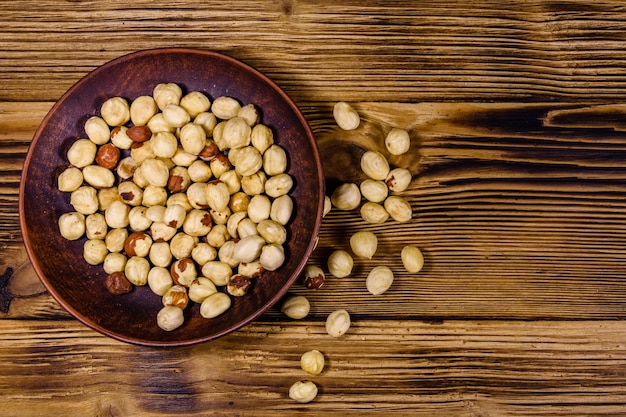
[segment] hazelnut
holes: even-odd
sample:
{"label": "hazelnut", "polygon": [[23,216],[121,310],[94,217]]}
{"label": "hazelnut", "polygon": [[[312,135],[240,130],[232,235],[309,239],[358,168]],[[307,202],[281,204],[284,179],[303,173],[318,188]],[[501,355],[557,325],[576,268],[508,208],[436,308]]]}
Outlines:
{"label": "hazelnut", "polygon": [[83,185],[76,190],[71,193],[70,198],[70,203],[74,208],[78,212],[87,215],[95,213],[99,207],[99,203],[97,194],[96,189],[92,187],[87,185]]}
{"label": "hazelnut", "polygon": [[251,175],[255,173],[261,169],[263,165],[263,158],[259,152],[255,147],[251,146],[246,146],[240,149],[239,149],[234,160],[235,170],[236,173],[242,176],[247,176]]}
{"label": "hazelnut", "polygon": [[124,158],[119,162],[117,166],[116,171],[120,179],[125,180],[130,179],[133,175],[138,166],[136,162],[132,159],[133,158],[129,156]]}
{"label": "hazelnut", "polygon": [[144,188],[142,202],[143,205],[149,207],[157,205],[165,205],[167,200],[168,195],[165,187],[157,186],[153,185],[149,185]]}
{"label": "hazelnut", "polygon": [[384,203],[384,208],[389,214],[391,218],[399,222],[408,222],[412,217],[412,209],[409,203],[405,198],[398,196],[389,196]]}
{"label": "hazelnut", "polygon": [[217,250],[209,245],[208,243],[200,242],[192,249],[191,256],[194,261],[199,265],[203,267],[207,262],[215,260],[217,256]]}
{"label": "hazelnut", "polygon": [[124,150],[128,150],[135,143],[128,137],[126,133],[128,129],[126,126],[116,126],[111,131],[110,139],[113,144],[120,149]]}
{"label": "hazelnut", "polygon": [[103,263],[106,256],[109,252],[103,240],[99,239],[89,239],[84,243],[83,250],[83,256],[86,262],[91,265],[99,265]]}
{"label": "hazelnut", "polygon": [[349,329],[351,325],[351,321],[349,313],[344,309],[340,309],[333,312],[326,318],[325,327],[328,334],[332,337],[339,337],[346,333]]}
{"label": "hazelnut", "polygon": [[307,265],[304,270],[301,279],[304,286],[309,289],[317,289],[322,287],[325,281],[325,274],[323,270],[319,267],[314,265]]}
{"label": "hazelnut", "polygon": [[254,104],[247,104],[241,108],[236,116],[245,119],[249,126],[253,126],[257,124],[259,120],[259,112]]}
{"label": "hazelnut", "polygon": [[196,209],[192,209],[187,215],[184,221],[183,226],[183,231],[188,234],[192,236],[204,236],[208,234],[211,229],[213,222],[211,215],[206,210]]}
{"label": "hazelnut", "polygon": [[190,117],[186,110],[178,105],[174,104],[169,104],[162,109],[162,113],[165,120],[169,125],[179,128],[190,122]]}
{"label": "hazelnut", "polygon": [[345,102],[339,102],[334,105],[333,111],[333,115],[336,122],[339,127],[344,130],[353,130],[357,128],[360,123],[360,119],[359,115],[356,111],[352,106]]}
{"label": "hazelnut", "polygon": [[199,155],[204,149],[206,145],[206,133],[200,125],[193,123],[186,123],[180,130],[179,137],[182,148],[187,152],[194,155]]}
{"label": "hazelnut", "polygon": [[276,175],[285,172],[287,165],[287,156],[285,150],[281,146],[274,144],[267,149],[263,154],[263,168],[266,174],[270,176]]}
{"label": "hazelnut", "polygon": [[162,329],[166,331],[172,331],[181,326],[184,322],[184,314],[183,309],[177,307],[171,306],[164,306],[157,314],[157,325]]}
{"label": "hazelnut", "polygon": [[170,270],[170,273],[175,283],[182,286],[187,287],[197,278],[197,272],[195,264],[191,258],[182,258],[184,259],[179,259],[172,263]]}
{"label": "hazelnut", "polygon": [[85,234],[86,228],[85,221],[85,217],[82,213],[76,212],[69,212],[61,215],[58,221],[59,225],[59,229],[61,234],[65,239],[70,240],[76,240],[80,238]]}
{"label": "hazelnut", "polygon": [[251,135],[251,144],[262,154],[274,143],[273,134],[272,130],[268,126],[261,124],[257,124],[252,128]]}
{"label": "hazelnut", "polygon": [[412,176],[409,170],[405,168],[395,168],[388,173],[386,180],[386,184],[389,189],[393,192],[401,192],[406,190],[410,184],[412,179]]}
{"label": "hazelnut", "polygon": [[170,241],[177,232],[177,229],[173,228],[162,222],[153,222],[150,228],[150,234],[155,242],[164,241]]}
{"label": "hazelnut", "polygon": [[142,125],[139,125],[128,128],[126,131],[126,134],[133,142],[140,143],[148,141],[152,136],[152,132],[148,126]]}
{"label": "hazelnut", "polygon": [[301,368],[302,370],[312,375],[317,375],[321,373],[324,367],[325,363],[324,355],[318,350],[311,350],[303,353],[300,360]]}
{"label": "hazelnut", "polygon": [[408,272],[412,273],[416,273],[420,271],[423,267],[424,263],[424,258],[422,253],[419,248],[413,245],[408,245],[402,248],[401,255],[401,259],[404,267]]}
{"label": "hazelnut", "polygon": [[131,102],[130,107],[130,116],[131,120],[134,125],[143,125],[147,124],[150,120],[158,111],[158,107],[153,97],[145,95],[146,96],[140,96],[136,98]]}
{"label": "hazelnut", "polygon": [[271,200],[265,195],[263,194],[253,195],[248,204],[248,216],[253,222],[258,223],[264,220],[269,218],[271,213]]}
{"label": "hazelnut", "polygon": [[263,193],[265,189],[265,185],[267,181],[267,176],[263,171],[259,171],[252,175],[246,176],[241,178],[241,187],[243,191],[247,194],[251,196],[257,195]]}
{"label": "hazelnut", "polygon": [[159,112],[152,117],[150,119],[146,124],[150,129],[153,133],[153,135],[159,132],[168,132],[172,133],[176,131],[175,127],[170,125],[165,119],[162,113]]}
{"label": "hazelnut", "polygon": [[212,260],[205,263],[202,267],[201,272],[203,276],[211,280],[215,285],[220,286],[226,285],[228,281],[232,274],[232,270],[231,266],[227,263],[223,261],[218,261]]}
{"label": "hazelnut", "polygon": [[187,289],[183,286],[177,284],[172,286],[166,291],[162,297],[162,304],[165,306],[172,306],[177,307],[182,309],[186,308],[189,302],[188,294],[187,293]]}
{"label": "hazelnut", "polygon": [[362,155],[360,164],[363,172],[370,178],[376,180],[386,180],[388,174],[390,170],[389,165],[386,159],[380,152],[374,151],[367,151]]}
{"label": "hazelnut", "polygon": [[174,134],[170,132],[156,132],[152,137],[150,141],[152,150],[157,157],[164,158],[172,158],[176,153],[178,149],[178,140]]}
{"label": "hazelnut", "polygon": [[205,141],[205,145],[198,155],[199,158],[204,161],[209,161],[211,160],[219,154],[219,148],[215,143],[214,141],[208,139]]}
{"label": "hazelnut", "polygon": [[210,167],[213,174],[216,178],[220,178],[222,174],[232,169],[232,166],[226,155],[222,154],[217,154],[214,158],[210,160]]}
{"label": "hazelnut", "polygon": [[261,265],[260,260],[256,260],[251,262],[241,262],[238,266],[238,274],[242,275],[249,278],[257,278],[262,275],[265,270]]}
{"label": "hazelnut", "polygon": [[366,287],[369,292],[374,295],[378,295],[382,294],[387,291],[392,284],[394,279],[393,273],[389,267],[385,266],[377,266],[371,270],[366,279]]}
{"label": "hazelnut", "polygon": [[240,212],[246,213],[249,207],[250,197],[246,194],[241,191],[235,193],[231,195],[228,206],[233,213]]}
{"label": "hazelnut", "polygon": [[231,238],[226,225],[219,224],[214,226],[211,230],[206,236],[206,242],[215,248],[220,248],[227,241]]}
{"label": "hazelnut", "polygon": [[155,242],[150,246],[149,253],[149,259],[152,264],[156,267],[166,267],[170,266],[172,258],[172,254],[170,250],[170,244],[167,242]]}
{"label": "hazelnut", "polygon": [[86,235],[88,239],[100,239],[104,240],[107,233],[108,229],[104,215],[100,213],[94,213],[86,217],[85,222]]}
{"label": "hazelnut", "polygon": [[169,226],[176,229],[180,228],[183,224],[187,213],[186,208],[179,204],[172,204],[167,206],[163,214],[163,222]]}
{"label": "hazelnut", "polygon": [[80,187],[83,183],[84,178],[81,170],[75,167],[68,167],[60,174],[57,180],[57,185],[59,190],[65,192],[70,192],[74,191]]}
{"label": "hazelnut", "polygon": [[124,272],[128,280],[133,284],[137,286],[142,286],[147,284],[147,280],[148,274],[151,268],[148,260],[142,257],[138,256],[133,256],[128,259],[125,266]]}
{"label": "hazelnut", "polygon": [[100,189],[105,188],[109,188],[113,186],[115,182],[115,176],[111,170],[99,165],[90,165],[83,168],[83,173],[84,181],[88,184],[96,188]]}
{"label": "hazelnut", "polygon": [[145,257],[149,252],[153,242],[151,236],[141,231],[137,231],[130,234],[125,241],[124,246],[124,250],[127,255],[131,257],[137,256],[141,257]]}
{"label": "hazelnut", "polygon": [[199,114],[205,112],[209,110],[211,105],[209,98],[203,93],[198,91],[192,91],[181,98],[180,102],[180,106],[184,108],[191,117],[194,118]]}
{"label": "hazelnut", "polygon": [[169,246],[169,250],[171,251],[171,255],[177,259],[188,258],[190,257],[194,248],[198,243],[199,239],[196,237],[188,235],[184,233],[177,233],[171,240]]}
{"label": "hazelnut", "polygon": [[257,235],[248,236],[243,238],[236,242],[234,252],[234,257],[240,262],[251,262],[258,258],[261,254],[262,248],[266,245],[266,240],[260,236]]}
{"label": "hazelnut", "polygon": [[293,186],[293,180],[289,174],[285,173],[282,173],[271,177],[266,181],[265,186],[265,192],[269,197],[276,198],[286,194],[290,191]]}
{"label": "hazelnut", "polygon": [[263,247],[261,253],[259,260],[263,268],[268,271],[274,271],[278,269],[283,264],[285,260],[285,256],[284,249],[280,244],[268,244]]}
{"label": "hazelnut", "polygon": [[208,111],[204,111],[206,112],[202,112],[195,116],[194,123],[201,125],[205,131],[208,136],[212,136],[214,129],[217,124],[217,119],[215,115]]}
{"label": "hazelnut", "polygon": [[395,155],[401,155],[405,153],[409,150],[411,142],[409,134],[407,130],[399,128],[392,128],[387,135],[385,139],[385,145],[390,154]]}
{"label": "hazelnut", "polygon": [[149,271],[148,278],[148,284],[151,290],[156,294],[162,296],[174,285],[172,278],[168,269],[164,267],[154,267]]}
{"label": "hazelnut", "polygon": [[97,116],[92,116],[85,122],[84,129],[87,136],[91,141],[98,145],[102,145],[108,142],[110,138],[110,129],[106,122],[101,118]]}
{"label": "hazelnut", "polygon": [[365,202],[361,207],[360,212],[361,216],[367,223],[374,224],[380,224],[385,222],[389,218],[389,214],[382,205],[377,203],[371,202]]}
{"label": "hazelnut", "polygon": [[97,147],[95,143],[88,139],[78,139],[71,145],[67,153],[67,157],[70,164],[76,167],[81,168],[88,166],[94,162],[97,151]]}
{"label": "hazelnut", "polygon": [[197,303],[201,303],[209,296],[217,292],[217,289],[214,283],[207,278],[201,277],[195,280],[189,287],[188,292],[189,299]]}
{"label": "hazelnut", "polygon": [[363,197],[369,201],[377,203],[383,202],[387,198],[389,189],[385,182],[371,179],[365,179],[360,185],[360,190]]}
{"label": "hazelnut", "polygon": [[105,273],[110,274],[117,272],[123,272],[126,264],[127,258],[126,256],[122,254],[117,252],[108,253],[105,258],[103,264],[103,269]]}
{"label": "hazelnut", "polygon": [[230,295],[240,297],[238,296],[243,296],[247,294],[252,284],[251,279],[242,275],[237,274],[232,276],[231,276],[228,282],[227,286],[227,290]]}
{"label": "hazelnut", "polygon": [[189,174],[190,181],[198,183],[206,183],[213,175],[209,165],[205,162],[201,160],[196,160],[187,168],[188,176]]}
{"label": "hazelnut", "polygon": [[167,105],[172,104],[179,104],[182,97],[182,91],[181,87],[174,83],[160,83],[154,87],[152,95],[159,109],[163,110]]}
{"label": "hazelnut", "polygon": [[287,195],[282,195],[272,201],[270,213],[270,218],[280,224],[285,225],[288,223],[291,218],[293,211],[293,200]]}
{"label": "hazelnut", "polygon": [[99,165],[109,170],[114,169],[117,165],[120,158],[120,149],[111,143],[108,143],[101,146],[98,150],[95,157],[95,162]]}
{"label": "hazelnut", "polygon": [[241,106],[237,100],[231,97],[225,96],[221,96],[216,98],[213,102],[211,106],[211,112],[218,118],[223,120],[227,120],[237,116],[241,108]]}
{"label": "hazelnut", "polygon": [[113,272],[114,273],[109,274],[105,280],[105,286],[108,292],[115,295],[120,295],[128,293],[132,291],[133,287],[132,283],[127,279],[123,271]]}
{"label": "hazelnut", "polygon": [[120,252],[124,249],[124,244],[128,236],[128,232],[126,228],[116,228],[109,230],[105,238],[105,243],[107,247],[110,252]]}
{"label": "hazelnut", "polygon": [[371,259],[377,250],[378,240],[375,234],[369,231],[360,231],[353,234],[350,238],[350,245],[352,250],[354,254],[362,258]]}
{"label": "hazelnut", "polygon": [[126,124],[130,119],[130,108],[128,103],[123,97],[112,97],[104,102],[101,107],[101,116],[109,126],[120,126]]}
{"label": "hazelnut", "polygon": [[278,244],[282,244],[286,241],[287,233],[285,227],[281,224],[273,220],[266,219],[258,222],[257,228],[259,235],[268,243]]}
{"label": "hazelnut", "polygon": [[229,296],[222,292],[215,292],[203,300],[200,309],[200,313],[202,317],[207,318],[214,318],[220,315],[230,308],[231,304],[231,300]]}
{"label": "hazelnut", "polygon": [[163,187],[167,186],[170,176],[170,172],[168,167],[162,159],[151,158],[147,159],[141,164],[142,172],[149,184],[158,187]]}
{"label": "hazelnut", "polygon": [[352,183],[344,183],[337,187],[333,192],[330,198],[332,205],[341,210],[352,210],[358,207],[361,202],[361,194],[359,188],[356,184]]}
{"label": "hazelnut", "polygon": [[290,318],[295,319],[300,319],[305,318],[309,314],[310,308],[310,304],[307,298],[303,296],[299,295],[291,295],[286,297],[281,306],[281,312]]}
{"label": "hazelnut", "polygon": [[131,206],[137,206],[141,204],[143,200],[143,190],[138,185],[131,181],[123,181],[118,185],[117,189],[119,196],[123,202]]}
{"label": "hazelnut", "polygon": [[298,381],[291,386],[289,390],[289,397],[295,401],[299,403],[308,403],[312,401],[316,397],[318,393],[318,389],[314,382],[307,380]]}
{"label": "hazelnut", "polygon": [[338,278],[342,278],[347,277],[351,273],[353,266],[353,259],[350,254],[345,251],[341,250],[336,250],[331,253],[327,261],[329,270],[332,275]]}
{"label": "hazelnut", "polygon": [[206,192],[206,200],[209,207],[214,210],[221,211],[227,208],[228,204],[230,200],[230,193],[228,188],[226,184],[218,180],[210,182],[206,185],[205,194]]}

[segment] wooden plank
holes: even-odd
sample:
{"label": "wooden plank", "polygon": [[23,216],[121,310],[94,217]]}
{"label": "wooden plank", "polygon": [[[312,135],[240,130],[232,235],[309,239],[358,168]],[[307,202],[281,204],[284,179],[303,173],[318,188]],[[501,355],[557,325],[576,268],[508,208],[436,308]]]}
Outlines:
{"label": "wooden plank", "polygon": [[256,67],[274,79],[298,102],[314,100],[381,101],[394,100],[408,102],[431,101],[511,101],[621,101],[626,93],[626,68],[622,48],[626,31],[626,16],[623,3],[607,0],[591,2],[580,0],[566,2],[495,0],[476,2],[450,0],[443,7],[440,2],[428,1],[413,6],[401,2],[386,2],[384,7],[348,0],[255,2],[241,0],[234,9],[230,3],[212,1],[200,3],[181,1],[166,3],[148,1],[72,2],[41,1],[23,4],[5,0],[1,3],[0,72],[3,87],[0,100],[56,100],[78,79],[105,62],[135,50],[172,46],[185,46],[211,49],[231,55]]}
{"label": "wooden plank", "polygon": [[[35,416],[45,410],[46,416],[77,415],[190,415],[249,415],[268,416],[280,413],[323,416],[338,415],[404,415],[427,416],[434,413],[459,416],[495,415],[502,416],[619,416],[626,412],[626,344],[626,324],[612,321],[566,322],[449,321],[436,323],[410,321],[355,321],[348,334],[339,339],[329,338],[320,322],[255,323],[225,338],[188,348],[158,349],[126,345],[98,335],[74,321],[56,321],[2,320],[0,344],[0,404],[6,415]],[[320,392],[316,400],[308,405],[297,404],[287,397],[289,386],[295,381],[309,378],[319,385]],[[325,354],[326,366],[322,375],[310,376],[299,368],[299,356],[309,349],[318,349]]]}

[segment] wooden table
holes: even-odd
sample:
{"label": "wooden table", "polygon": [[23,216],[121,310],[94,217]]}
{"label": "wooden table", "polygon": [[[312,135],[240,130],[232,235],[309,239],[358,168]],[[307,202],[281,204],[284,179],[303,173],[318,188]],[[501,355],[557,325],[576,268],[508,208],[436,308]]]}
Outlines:
{"label": "wooden table", "polygon": [[[366,0],[197,2],[187,1],[4,1],[0,1],[0,264],[1,282],[0,325],[0,409],[5,416],[190,416],[361,415],[531,416],[626,415],[626,95],[626,10],[622,1],[400,1],[370,2]],[[21,240],[18,217],[18,188],[22,164],[35,129],[55,101],[77,80],[106,61],[135,50],[169,46],[183,46],[216,50],[251,64],[275,80],[302,109],[318,140],[329,185],[359,179],[358,156],[364,149],[381,149],[383,136],[392,126],[409,129],[413,141],[410,154],[389,160],[412,171],[415,178],[406,194],[415,211],[412,222],[369,226],[354,212],[333,211],[324,219],[318,248],[310,262],[322,265],[331,249],[348,249],[347,239],[356,230],[373,230],[379,237],[379,250],[371,261],[358,260],[350,278],[331,278],[316,292],[294,285],[292,293],[308,296],[312,307],[308,318],[291,321],[274,308],[252,324],[218,341],[182,348],[147,348],[121,343],[100,335],[70,317],[44,290],[31,269]],[[314,379],[321,391],[312,403],[301,405],[288,398],[289,385],[308,376],[299,367],[300,354],[314,348],[325,353],[326,370]],[[392,288],[382,296],[370,296],[363,283],[368,270],[376,265],[389,265],[396,274]],[[355,132],[340,132],[331,115],[336,101],[349,101],[360,113],[363,125]],[[347,335],[335,340],[324,331],[325,316],[341,307],[352,313],[353,324]],[[399,262],[399,250],[408,243],[421,247],[427,263],[419,274],[406,273]]]}

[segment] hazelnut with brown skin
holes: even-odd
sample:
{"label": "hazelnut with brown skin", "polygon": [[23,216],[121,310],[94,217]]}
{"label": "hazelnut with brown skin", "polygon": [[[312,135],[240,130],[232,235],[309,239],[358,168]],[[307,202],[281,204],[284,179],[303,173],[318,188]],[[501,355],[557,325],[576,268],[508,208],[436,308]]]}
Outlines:
{"label": "hazelnut with brown skin", "polygon": [[95,162],[99,165],[105,168],[110,169],[114,169],[117,165],[120,158],[120,149],[110,142],[101,146],[98,150],[95,157]]}
{"label": "hazelnut with brown skin", "polygon": [[323,286],[325,279],[325,275],[323,271],[320,267],[313,265],[308,265],[305,269],[302,275],[302,282],[305,287],[309,289],[317,289]]}
{"label": "hazelnut with brown skin", "polygon": [[134,126],[127,129],[126,134],[133,142],[139,142],[137,143],[145,142],[152,137],[152,133],[149,127],[144,125]]}
{"label": "hazelnut with brown skin", "polygon": [[134,232],[129,235],[124,244],[124,250],[128,256],[139,256],[143,257],[147,255],[152,244],[152,238],[147,234],[143,232],[139,231],[138,232]]}
{"label": "hazelnut with brown skin", "polygon": [[120,271],[108,275],[105,281],[105,286],[108,292],[115,295],[120,295],[128,293],[132,291],[133,287],[132,283],[127,279],[124,273]]}
{"label": "hazelnut with brown skin", "polygon": [[230,295],[237,296],[243,296],[247,294],[252,284],[252,280],[240,274],[232,275],[227,285],[227,290]]}

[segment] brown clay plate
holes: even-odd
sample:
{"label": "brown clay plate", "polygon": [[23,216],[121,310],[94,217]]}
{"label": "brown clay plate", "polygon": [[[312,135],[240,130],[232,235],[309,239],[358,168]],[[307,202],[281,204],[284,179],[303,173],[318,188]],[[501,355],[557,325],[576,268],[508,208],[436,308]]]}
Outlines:
{"label": "brown clay plate", "polygon": [[[71,314],[89,327],[121,341],[150,346],[187,345],[214,339],[233,331],[255,319],[282,298],[303,269],[314,247],[322,217],[324,190],[324,179],[315,139],[303,115],[282,89],[261,73],[236,59],[212,51],[178,48],[141,51],[123,56],[107,63],[88,74],[67,91],[51,109],[36,132],[27,155],[21,180],[19,207],[22,232],[28,254],[38,275],[52,296]],[[156,324],[156,315],[161,306],[161,299],[146,286],[135,288],[130,294],[119,296],[109,294],[103,284],[106,275],[100,266],[90,266],[82,259],[82,248],[85,240],[67,241],[59,234],[57,221],[61,214],[73,210],[69,203],[69,194],[56,190],[57,174],[68,165],[66,151],[76,138],[85,137],[83,126],[88,117],[98,114],[103,101],[113,96],[121,96],[131,100],[140,95],[151,95],[154,85],[166,82],[178,83],[186,91],[202,91],[212,99],[224,95],[236,98],[243,104],[254,103],[260,109],[262,122],[273,129],[276,142],[286,149],[290,161],[287,172],[294,178],[295,185],[290,194],[295,204],[294,214],[287,228],[289,237],[285,247],[286,263],[275,272],[267,272],[258,280],[246,296],[234,298],[231,309],[214,320],[200,317],[198,305],[186,308],[186,320],[182,327],[170,332],[163,331]]]}

